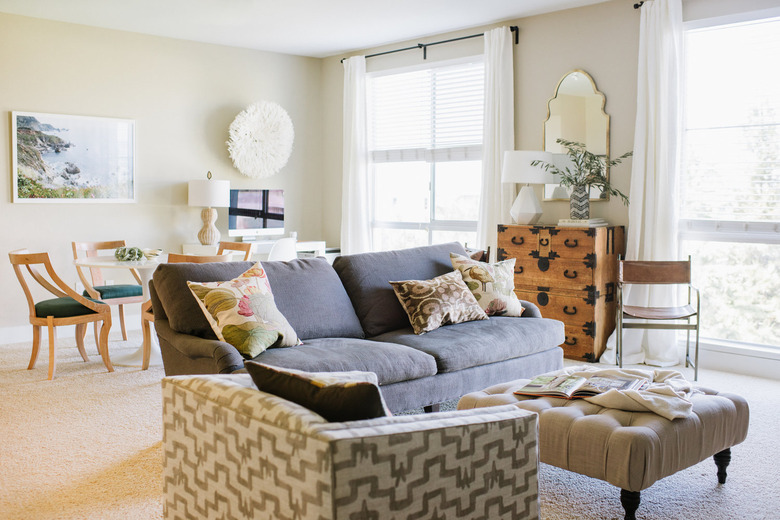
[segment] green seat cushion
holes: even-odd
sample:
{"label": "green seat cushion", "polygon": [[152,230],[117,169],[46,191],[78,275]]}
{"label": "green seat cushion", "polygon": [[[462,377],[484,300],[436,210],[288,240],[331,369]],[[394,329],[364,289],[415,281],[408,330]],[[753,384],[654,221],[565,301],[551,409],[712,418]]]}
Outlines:
{"label": "green seat cushion", "polygon": [[62,318],[78,316],[89,314],[95,314],[95,312],[70,297],[62,297],[48,300],[44,300],[35,304],[36,316],[43,317],[52,316],[56,318]]}
{"label": "green seat cushion", "polygon": [[[109,299],[142,296],[142,286],[135,284],[129,284],[127,285],[117,285],[95,286],[94,288],[100,295],[101,299],[105,300]],[[83,293],[84,296],[90,296],[86,290]]]}

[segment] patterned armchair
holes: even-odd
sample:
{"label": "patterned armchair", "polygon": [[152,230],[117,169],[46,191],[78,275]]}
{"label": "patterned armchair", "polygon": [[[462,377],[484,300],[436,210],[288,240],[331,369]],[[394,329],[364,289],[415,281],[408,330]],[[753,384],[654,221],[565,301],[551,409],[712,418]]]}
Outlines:
{"label": "patterned armchair", "polygon": [[164,510],[166,519],[357,519],[538,519],[537,484],[537,416],[512,405],[455,412],[399,416],[332,424],[298,404],[256,390],[248,374],[226,375],[182,376],[163,378],[164,458]]}

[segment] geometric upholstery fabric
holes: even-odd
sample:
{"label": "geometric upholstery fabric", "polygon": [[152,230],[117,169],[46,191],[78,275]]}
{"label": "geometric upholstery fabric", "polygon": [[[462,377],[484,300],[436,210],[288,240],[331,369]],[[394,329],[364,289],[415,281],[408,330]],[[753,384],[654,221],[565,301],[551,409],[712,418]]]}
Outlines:
{"label": "geometric upholstery fabric", "polygon": [[[42,301],[35,304],[36,317],[43,317],[52,316],[55,318],[61,318],[79,316],[96,313],[70,297],[61,297]],[[101,303],[90,298],[86,298],[97,303]]]}
{"label": "geometric upholstery fabric", "polygon": [[288,520],[450,518],[515,519],[538,519],[537,470],[537,415],[510,406],[462,412],[389,417],[330,424],[321,417],[289,401],[256,390],[247,374],[182,376],[163,378],[164,515],[166,519],[204,519],[241,518]]}
{"label": "geometric upholstery fabric", "polygon": [[[137,284],[121,284],[119,285],[113,285],[97,286],[93,287],[100,295],[100,299],[110,299],[132,297],[142,295],[142,287]],[[83,290],[83,296],[89,296],[88,292]]]}

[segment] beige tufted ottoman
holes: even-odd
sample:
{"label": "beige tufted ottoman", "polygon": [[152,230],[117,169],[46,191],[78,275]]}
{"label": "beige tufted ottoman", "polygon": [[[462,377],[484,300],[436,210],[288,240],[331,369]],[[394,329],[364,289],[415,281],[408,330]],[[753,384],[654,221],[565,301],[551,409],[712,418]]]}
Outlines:
{"label": "beige tufted ottoman", "polygon": [[464,396],[458,402],[458,410],[510,404],[539,413],[539,459],[543,462],[571,471],[603,480],[621,488],[621,502],[625,510],[625,520],[633,520],[640,501],[640,492],[659,480],[714,456],[719,483],[725,483],[727,466],[730,460],[730,448],[747,438],[749,412],[747,403],[742,397],[699,387],[705,393],[692,396],[693,412],[689,417],[672,421],[649,412],[631,412],[604,408],[581,400],[568,400],[545,397],[537,398],[513,395],[513,391],[528,383],[527,378],[496,385]]}

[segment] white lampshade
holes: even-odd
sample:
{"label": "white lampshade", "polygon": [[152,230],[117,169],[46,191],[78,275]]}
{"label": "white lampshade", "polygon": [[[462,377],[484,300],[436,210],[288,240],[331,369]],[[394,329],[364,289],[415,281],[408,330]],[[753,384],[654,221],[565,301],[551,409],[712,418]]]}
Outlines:
{"label": "white lampshade", "polygon": [[553,160],[553,153],[538,151],[507,151],[504,155],[504,161],[502,171],[502,183],[521,183],[525,185],[520,191],[510,210],[510,214],[515,223],[526,225],[535,224],[541,218],[542,212],[540,203],[534,191],[530,184],[557,184],[556,176],[546,171],[540,166],[531,166],[532,162],[537,160],[552,164]]}
{"label": "white lampshade", "polygon": [[504,155],[504,161],[502,171],[502,183],[509,183],[538,184],[557,184],[556,176],[546,171],[540,166],[531,166],[532,161],[539,160],[553,165],[553,154],[548,152],[540,151],[533,151],[517,150],[515,151],[506,151]]}
{"label": "white lampshade", "polygon": [[230,182],[226,180],[215,180],[208,179],[204,180],[190,180],[188,186],[188,206],[211,207],[228,207],[230,202]]}

